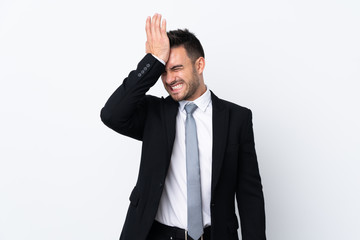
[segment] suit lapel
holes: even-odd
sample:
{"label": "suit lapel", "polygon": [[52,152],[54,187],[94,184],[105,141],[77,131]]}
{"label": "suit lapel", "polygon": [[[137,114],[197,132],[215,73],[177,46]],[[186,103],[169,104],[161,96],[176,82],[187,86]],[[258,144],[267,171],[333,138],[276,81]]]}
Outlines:
{"label": "suit lapel", "polygon": [[213,113],[213,137],[212,170],[212,176],[211,193],[213,194],[216,186],[219,179],[225,151],[226,147],[226,142],[228,134],[228,123],[229,111],[217,96],[216,96],[211,92],[212,99]]}
{"label": "suit lapel", "polygon": [[175,137],[176,122],[176,118],[178,111],[178,102],[174,101],[169,95],[165,100],[164,103],[162,111],[163,111],[164,120],[163,124],[166,126],[167,144],[167,152],[166,173],[170,162],[171,155]]}

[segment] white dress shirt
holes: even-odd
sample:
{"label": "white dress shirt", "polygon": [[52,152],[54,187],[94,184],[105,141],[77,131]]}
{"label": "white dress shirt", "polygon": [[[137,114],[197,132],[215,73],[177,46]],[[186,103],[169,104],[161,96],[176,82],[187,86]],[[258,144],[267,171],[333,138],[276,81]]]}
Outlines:
{"label": "white dress shirt", "polygon": [[[185,137],[185,127],[186,113],[184,106],[190,101],[180,101],[178,112],[176,119],[176,133],[172,153],[171,160],[166,178],[165,183],[156,218],[157,221],[166,225],[178,227],[183,229],[187,229],[187,191],[186,160]],[[211,94],[208,88],[207,91],[193,102],[199,107],[192,113],[196,123],[197,131],[199,155],[201,182],[202,208],[204,227],[211,225],[210,207],[211,191],[212,157],[212,109]]]}

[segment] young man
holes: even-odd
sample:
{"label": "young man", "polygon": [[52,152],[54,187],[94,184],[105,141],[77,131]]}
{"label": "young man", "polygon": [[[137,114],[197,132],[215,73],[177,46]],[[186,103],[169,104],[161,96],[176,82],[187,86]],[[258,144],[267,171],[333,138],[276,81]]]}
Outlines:
{"label": "young man", "polygon": [[[166,21],[161,19],[161,15],[155,14],[152,18],[148,17],[146,21],[146,32],[147,36],[146,49],[147,54],[139,63],[136,70],[132,71],[108,100],[101,112],[101,119],[109,127],[119,133],[143,141],[140,169],[137,182],[130,196],[130,204],[120,240],[204,239],[221,240],[238,239],[237,230],[239,226],[235,211],[235,195],[237,202],[241,223],[242,240],[265,240],[265,223],[264,202],[254,143],[251,110],[217,98],[205,85],[203,75],[205,64],[204,51],[198,39],[187,30],[177,30],[166,33]],[[169,96],[165,98],[150,96],[145,93],[161,78]]]}

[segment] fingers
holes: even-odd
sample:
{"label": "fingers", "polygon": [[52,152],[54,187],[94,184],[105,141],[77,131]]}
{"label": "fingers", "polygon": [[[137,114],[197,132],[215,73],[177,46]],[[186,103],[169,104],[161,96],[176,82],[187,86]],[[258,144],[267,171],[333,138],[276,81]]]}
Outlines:
{"label": "fingers", "polygon": [[151,38],[151,17],[149,17],[151,16],[147,17],[146,22],[146,32],[147,40],[150,40]]}
{"label": "fingers", "polygon": [[149,42],[153,41],[151,39],[151,18],[149,15],[146,20],[146,28],[145,26],[147,40],[145,46],[145,51],[146,53],[150,53],[151,52],[149,44]]}
{"label": "fingers", "polygon": [[161,27],[161,33],[163,36],[167,36],[166,27],[166,21],[167,20],[163,19]]}
{"label": "fingers", "polygon": [[156,27],[155,23],[156,25],[156,20],[158,17],[158,15],[156,14],[152,17],[151,22],[151,33],[152,37],[154,37],[156,33]]}
{"label": "fingers", "polygon": [[161,33],[160,27],[161,21],[161,17],[163,17],[159,14],[156,14],[155,25],[155,27],[156,35],[160,35]]}
{"label": "fingers", "polygon": [[166,21],[164,18],[162,21],[162,15],[157,13],[151,18],[152,17],[147,17],[146,22],[146,32],[148,40],[150,36],[150,38],[155,38],[159,36],[160,35],[164,35],[162,34],[166,33]]}

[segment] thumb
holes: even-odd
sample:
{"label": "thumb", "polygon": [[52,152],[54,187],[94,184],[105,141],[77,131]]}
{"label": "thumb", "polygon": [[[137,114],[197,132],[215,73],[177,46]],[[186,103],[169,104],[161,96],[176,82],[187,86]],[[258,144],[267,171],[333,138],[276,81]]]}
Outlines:
{"label": "thumb", "polygon": [[149,41],[146,41],[145,46],[145,51],[146,53],[150,53],[151,52],[149,43],[147,42]]}

